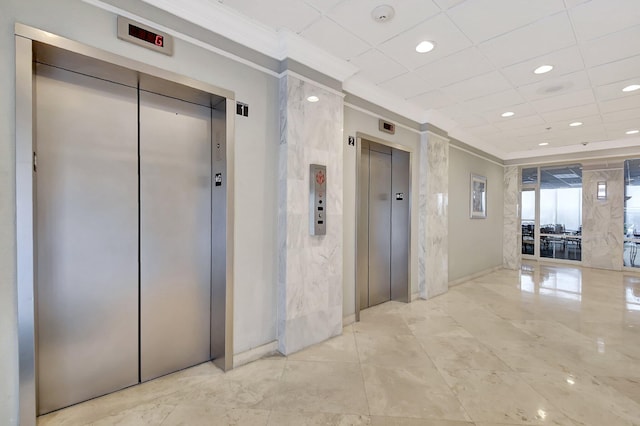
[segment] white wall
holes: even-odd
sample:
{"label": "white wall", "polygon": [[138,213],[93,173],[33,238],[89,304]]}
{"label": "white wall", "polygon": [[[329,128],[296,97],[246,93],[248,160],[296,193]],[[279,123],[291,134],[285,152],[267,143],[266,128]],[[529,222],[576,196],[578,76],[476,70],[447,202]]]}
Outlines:
{"label": "white wall", "polygon": [[[464,151],[450,144],[449,156],[449,281],[454,281],[492,268],[501,266],[503,262],[503,248],[504,210],[503,206],[504,192],[504,172],[502,166]],[[487,177],[487,219],[470,219],[470,177],[471,173]]]}
{"label": "white wall", "polygon": [[278,115],[278,80],[274,77],[177,39],[174,54],[171,58],[116,39],[116,19],[114,15],[77,0],[2,0],[0,16],[0,156],[0,424],[13,425],[17,423],[18,397],[18,375],[15,252],[15,72],[14,23],[18,22],[193,78],[235,92],[237,100],[250,104],[250,117],[236,117],[235,204],[235,263],[234,352],[238,353],[276,340],[276,297],[277,249],[276,236],[278,148],[279,140]]}
{"label": "white wall", "polygon": [[343,207],[344,221],[344,267],[343,317],[347,318],[355,313],[355,270],[356,260],[355,256],[356,236],[355,220],[356,216],[356,147],[347,145],[348,136],[355,136],[358,132],[384,140],[390,143],[402,145],[411,151],[412,172],[411,191],[411,294],[418,293],[418,198],[419,159],[420,133],[396,125],[396,133],[392,135],[378,130],[378,120],[385,117],[373,116],[345,104],[344,113],[344,185],[344,203]]}

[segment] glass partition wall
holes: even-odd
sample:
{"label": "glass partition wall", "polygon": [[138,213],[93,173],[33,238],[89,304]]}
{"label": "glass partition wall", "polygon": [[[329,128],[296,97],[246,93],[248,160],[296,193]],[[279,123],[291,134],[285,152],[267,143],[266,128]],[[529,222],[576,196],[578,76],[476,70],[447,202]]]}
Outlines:
{"label": "glass partition wall", "polygon": [[582,239],[582,167],[578,164],[569,165],[528,168],[522,169],[521,198],[522,254],[526,257],[581,261]]}
{"label": "glass partition wall", "polygon": [[640,258],[637,257],[638,248],[640,248],[640,159],[631,159],[624,162],[624,178],[625,182],[624,205],[624,244],[623,263],[625,267],[640,268]]}

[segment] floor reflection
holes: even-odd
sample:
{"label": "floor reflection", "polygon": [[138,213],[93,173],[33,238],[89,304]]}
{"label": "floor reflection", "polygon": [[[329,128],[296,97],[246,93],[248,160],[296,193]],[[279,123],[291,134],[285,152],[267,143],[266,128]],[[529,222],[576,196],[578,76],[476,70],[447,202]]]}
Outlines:
{"label": "floor reflection", "polygon": [[560,267],[542,265],[536,266],[533,264],[523,264],[521,272],[520,283],[521,290],[525,292],[554,297],[578,301],[582,301],[582,272],[580,268],[560,266]]}

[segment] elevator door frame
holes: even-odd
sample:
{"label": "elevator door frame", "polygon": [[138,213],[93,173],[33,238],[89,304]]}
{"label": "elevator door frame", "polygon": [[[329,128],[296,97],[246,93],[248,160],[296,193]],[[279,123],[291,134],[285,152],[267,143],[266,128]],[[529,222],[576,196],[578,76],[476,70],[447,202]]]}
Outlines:
{"label": "elevator door frame", "polygon": [[360,321],[360,299],[361,289],[359,283],[358,268],[359,270],[359,256],[363,253],[359,253],[358,243],[361,208],[360,201],[361,173],[362,139],[387,147],[405,152],[409,154],[409,179],[408,177],[409,189],[408,194],[409,200],[408,211],[409,215],[408,220],[408,228],[407,267],[407,298],[406,303],[411,302],[411,262],[412,256],[411,245],[412,235],[411,228],[412,208],[413,200],[412,193],[413,151],[405,146],[387,141],[361,132],[356,132],[356,188],[355,231],[355,277],[355,315],[356,321]]}
{"label": "elevator door frame", "polygon": [[223,155],[224,161],[215,163],[215,172],[222,172],[224,192],[212,190],[212,199],[225,204],[224,211],[216,213],[217,224],[213,224],[213,229],[224,234],[223,242],[213,242],[214,249],[224,244],[225,256],[212,256],[212,275],[225,279],[218,287],[212,284],[212,343],[211,354],[215,364],[226,372],[233,367],[233,294],[234,212],[234,182],[231,178],[234,174],[235,96],[233,92],[185,77],[181,75],[117,55],[22,24],[15,23],[16,95],[16,232],[19,372],[19,424],[28,426],[36,424],[36,343],[35,292],[36,276],[35,191],[34,160],[35,145],[34,124],[34,50],[36,45],[61,49],[72,56],[79,55],[146,76],[153,80],[169,82],[169,90],[179,85],[197,92],[224,98],[226,110]]}

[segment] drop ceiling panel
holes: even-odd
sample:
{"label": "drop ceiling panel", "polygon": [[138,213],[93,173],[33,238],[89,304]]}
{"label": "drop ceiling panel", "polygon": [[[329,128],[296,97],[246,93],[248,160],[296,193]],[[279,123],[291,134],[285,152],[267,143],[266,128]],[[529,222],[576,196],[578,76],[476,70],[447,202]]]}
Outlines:
{"label": "drop ceiling panel", "polygon": [[[592,1],[584,3],[570,10],[573,25],[579,39],[584,40],[590,40],[611,33],[616,32],[636,24],[640,21],[640,2],[637,0],[592,0]],[[608,17],[603,20],[603,16]]]}
{"label": "drop ceiling panel", "polygon": [[563,12],[538,21],[532,24],[503,35],[480,44],[480,48],[497,66],[507,66],[552,52],[575,44],[575,40],[567,14]]}
{"label": "drop ceiling panel", "polygon": [[591,88],[582,90],[557,96],[550,97],[536,100],[531,102],[534,108],[541,113],[553,111],[580,106],[596,102]]}
{"label": "drop ceiling panel", "polygon": [[520,87],[518,90],[528,101],[555,96],[576,91],[590,88],[590,81],[585,70],[558,77],[554,77],[529,85]]}
{"label": "drop ceiling panel", "polygon": [[487,121],[481,117],[475,114],[471,113],[467,113],[456,116],[455,121],[461,128],[476,127],[482,125],[486,125]]}
{"label": "drop ceiling panel", "polygon": [[[386,0],[382,2],[373,2],[369,0],[345,0],[329,12],[329,17],[372,45],[375,46],[389,39],[440,12],[439,8],[430,0]],[[381,23],[374,20],[372,14],[373,9],[383,3],[392,6],[395,10],[395,15],[390,21]]]}
{"label": "drop ceiling panel", "polygon": [[[507,107],[503,107],[499,109],[495,109],[484,112],[483,111],[480,115],[489,121],[489,122],[496,123],[500,122],[514,118],[524,117],[537,114],[537,111],[528,103],[522,103],[515,105],[510,105]],[[502,117],[501,114],[507,110],[515,113],[513,117]]]}
{"label": "drop ceiling panel", "polygon": [[631,120],[633,119],[638,120],[638,124],[640,127],[640,106],[637,108],[635,108],[606,113],[602,114],[603,119],[607,122],[611,122],[611,123],[619,121]]}
{"label": "drop ceiling panel", "polygon": [[440,90],[434,90],[422,94],[418,96],[409,98],[410,101],[418,105],[425,110],[430,109],[436,109],[452,105],[456,103],[455,99],[454,99],[447,95],[444,91]]}
{"label": "drop ceiling panel", "polygon": [[[472,44],[444,14],[440,14],[393,38],[378,46],[379,50],[406,67],[412,70],[469,47]],[[436,48],[430,52],[426,53],[419,53],[415,51],[416,44],[425,41],[436,41]]]}
{"label": "drop ceiling panel", "polygon": [[626,131],[633,129],[640,129],[640,119],[630,119],[628,120],[609,123],[604,123],[604,128],[608,131],[614,132],[618,132],[621,137],[626,136]]}
{"label": "drop ceiling panel", "polygon": [[623,80],[636,79],[640,85],[640,55],[592,68],[588,70],[591,81],[594,85],[599,86]]}
{"label": "drop ceiling panel", "polygon": [[565,3],[567,8],[571,8],[583,3],[590,1],[593,1],[591,0],[565,0]]}
{"label": "drop ceiling panel", "polygon": [[[600,115],[596,115],[582,116],[577,116],[569,120],[564,119],[562,120],[553,120],[547,121],[549,126],[556,130],[570,129],[571,130],[588,128],[595,125],[602,125],[602,119]],[[581,122],[584,124],[582,126],[572,127],[568,125],[574,122]]]}
{"label": "drop ceiling panel", "polygon": [[392,78],[408,72],[407,68],[399,64],[376,49],[371,49],[361,55],[354,58],[349,61],[361,69],[358,74],[376,84],[383,82]]}
{"label": "drop ceiling panel", "polygon": [[[553,52],[513,65],[503,68],[502,72],[509,80],[513,84],[517,87],[542,81],[578,71],[584,68],[580,51],[577,46],[572,46],[567,48]],[[544,74],[535,74],[533,71],[541,65],[553,65],[554,67],[551,72]]]}
{"label": "drop ceiling panel", "polygon": [[465,129],[475,135],[484,136],[495,136],[501,134],[501,130],[498,128],[490,124],[487,124],[478,126]]}
{"label": "drop ceiling panel", "polygon": [[[295,0],[287,0],[263,1],[257,2],[253,0],[224,0],[222,3],[237,10],[246,15],[260,22],[276,29],[283,28],[288,28],[295,32],[300,32],[321,16],[319,11],[303,1]],[[287,13],[282,13],[282,11],[287,11]]]}
{"label": "drop ceiling panel", "polygon": [[532,23],[544,17],[564,10],[564,4],[562,0],[475,0],[466,2],[447,12],[452,19],[465,33],[476,44],[492,38]]}
{"label": "drop ceiling panel", "polygon": [[640,25],[639,25],[587,42],[581,45],[584,60],[587,67],[593,67],[638,55],[640,49],[638,46],[638,40],[640,40]]}
{"label": "drop ceiling panel", "polygon": [[544,112],[540,114],[546,121],[551,123],[554,122],[565,121],[569,122],[576,121],[581,117],[597,115],[600,113],[599,109],[595,103],[591,103],[587,104],[574,107],[566,108],[549,112]]}
{"label": "drop ceiling panel", "polygon": [[430,82],[433,87],[442,87],[491,71],[492,67],[490,63],[486,60],[476,48],[469,48],[462,51],[420,68],[415,73],[425,80]]}
{"label": "drop ceiling panel", "polygon": [[516,105],[522,104],[524,101],[523,97],[514,89],[509,89],[504,91],[495,93],[468,101],[464,103],[471,111],[479,112],[495,110],[503,108],[503,112],[509,110],[509,107]]}
{"label": "drop ceiling panel", "polygon": [[379,85],[380,87],[405,99],[412,97],[419,93],[423,93],[437,88],[434,84],[420,78],[414,73],[407,73],[389,80]]}
{"label": "drop ceiling panel", "polygon": [[495,122],[494,125],[495,126],[502,130],[517,129],[529,127],[539,125],[541,126],[545,124],[544,120],[540,116],[536,115],[533,115],[525,117],[517,118],[513,117],[500,122]]}
{"label": "drop ceiling panel", "polygon": [[325,17],[317,21],[301,33],[302,36],[322,48],[340,58],[345,59],[350,59],[363,53],[369,49],[369,45],[331,20]]}
{"label": "drop ceiling panel", "polygon": [[434,0],[434,1],[441,9],[445,10],[455,6],[464,2],[466,0]]}
{"label": "drop ceiling panel", "polygon": [[335,6],[343,0],[304,0],[305,2],[320,11],[325,13],[332,9]]}
{"label": "drop ceiling panel", "polygon": [[488,95],[497,91],[503,91],[511,88],[510,84],[497,70],[489,73],[483,74],[451,85],[444,88],[447,94],[459,100],[464,101]]}
{"label": "drop ceiling panel", "polygon": [[631,109],[637,109],[640,105],[640,94],[634,95],[630,94],[624,97],[600,102],[599,104],[600,110],[603,114],[620,111]]}
{"label": "drop ceiling panel", "polygon": [[627,86],[635,83],[640,81],[640,79],[634,79],[618,82],[596,87],[595,90],[596,98],[601,101],[632,96],[634,96],[634,93],[640,93],[638,92],[623,92],[622,89]]}

